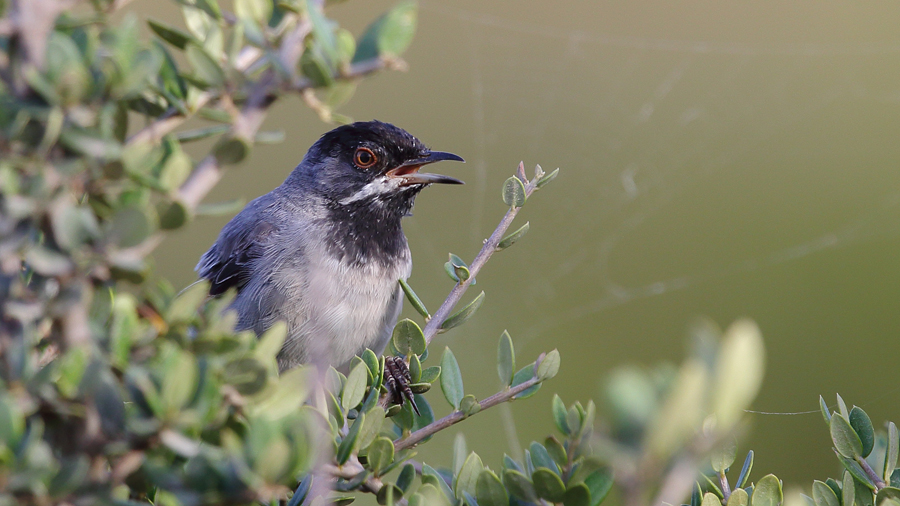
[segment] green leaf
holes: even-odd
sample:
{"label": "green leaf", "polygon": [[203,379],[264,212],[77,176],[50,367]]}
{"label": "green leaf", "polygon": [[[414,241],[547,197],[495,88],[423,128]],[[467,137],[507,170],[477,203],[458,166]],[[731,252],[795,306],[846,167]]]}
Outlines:
{"label": "green leaf", "polygon": [[765,352],[760,330],[755,323],[749,320],[738,320],[726,330],[717,358],[712,401],[712,408],[716,416],[717,422],[722,430],[729,430],[740,419],[755,397],[762,383],[765,366]]}
{"label": "green leaf", "polygon": [[506,469],[503,473],[503,483],[511,494],[520,501],[529,502],[537,502],[537,496],[532,483],[524,474],[517,470],[513,469]]}
{"label": "green leaf", "polygon": [[404,1],[374,21],[365,31],[358,41],[356,51],[353,58],[353,63],[369,60],[375,58],[389,56],[400,56],[408,47],[416,30],[417,12],[417,4],[413,1]]}
{"label": "green leaf", "polygon": [[830,411],[822,396],[820,394],[819,399],[820,410],[825,422],[825,423],[830,425],[831,416]]}
{"label": "green leaf", "polygon": [[708,492],[703,495],[701,502],[701,506],[721,506],[721,501],[717,495],[713,493]]}
{"label": "green leaf", "polygon": [[515,176],[511,176],[504,182],[502,194],[503,202],[508,206],[517,208],[523,206],[526,201],[526,191],[524,185],[520,179]]}
{"label": "green leaf", "polygon": [[365,413],[365,419],[363,424],[360,429],[358,444],[358,448],[363,449],[367,448],[375,439],[379,434],[385,418],[385,410],[381,407],[376,405]]}
{"label": "green leaf", "polygon": [[220,87],[224,85],[225,81],[225,76],[221,66],[215,60],[203,47],[195,44],[188,44],[185,51],[185,55],[193,69],[194,77],[211,86]]}
{"label": "green leaf", "polygon": [[559,371],[560,365],[560,356],[558,350],[554,349],[546,355],[538,366],[536,376],[543,381],[555,377]]}
{"label": "green leaf", "polygon": [[833,443],[837,451],[846,458],[850,459],[854,459],[862,455],[863,446],[859,436],[858,436],[844,416],[840,414],[834,414],[831,419],[830,427],[830,431]]}
{"label": "green leaf", "polygon": [[744,488],[747,484],[749,480],[749,476],[752,469],[754,458],[754,453],[751,449],[745,458],[741,471],[735,484],[735,488]]}
{"label": "green leaf", "polygon": [[750,501],[750,506],[779,506],[783,501],[783,494],[781,481],[775,475],[770,474],[765,476],[757,482],[753,489]]}
{"label": "green leaf", "polygon": [[338,464],[342,465],[346,463],[352,453],[357,447],[361,430],[365,423],[366,415],[364,414],[359,414],[355,421],[350,427],[347,434],[342,440],[335,455]]}
{"label": "green leaf", "polygon": [[867,475],[867,474],[860,466],[855,459],[847,458],[843,456],[835,449],[835,453],[839,461],[846,470],[858,481],[870,489],[875,490],[875,485]]}
{"label": "green leaf", "polygon": [[582,483],[571,486],[567,489],[563,498],[563,502],[564,506],[591,506],[591,495],[588,486]]}
{"label": "green leaf", "polygon": [[455,497],[462,500],[464,492],[471,494],[476,493],[477,480],[484,466],[480,457],[476,453],[472,452],[468,456],[457,474],[454,486]]}
{"label": "green leaf", "polygon": [[246,204],[245,200],[241,198],[237,198],[225,201],[201,204],[196,208],[195,215],[202,217],[209,217],[231,215],[241,210]]}
{"label": "green leaf", "polygon": [[845,470],[842,475],[841,498],[840,504],[844,505],[853,506],[855,501],[855,485],[853,477],[849,472]]}
{"label": "green leaf", "polygon": [[414,466],[408,463],[403,466],[398,476],[396,483],[397,487],[405,494],[409,491],[416,474]]}
{"label": "green leaf", "polygon": [[194,318],[201,303],[205,300],[208,295],[209,289],[209,282],[205,280],[194,283],[185,289],[173,300],[168,309],[165,316],[166,321],[173,323],[187,322]]}
{"label": "green leaf", "polygon": [[378,504],[384,506],[394,506],[398,500],[402,497],[402,491],[396,485],[389,483],[385,483],[379,490],[376,497]]}
{"label": "green leaf", "polygon": [[449,347],[446,347],[441,362],[441,370],[440,381],[442,390],[445,397],[449,404],[455,409],[459,409],[461,401],[464,395],[463,382],[457,360]]}
{"label": "green leaf", "polygon": [[560,169],[558,168],[540,178],[536,184],[536,188],[540,189],[541,188],[553,180],[557,177]]}
{"label": "green leaf", "polygon": [[612,488],[614,477],[612,469],[608,468],[602,468],[589,475],[583,482],[587,485],[591,494],[592,506],[598,506],[606,497]]}
{"label": "green leaf", "polygon": [[218,162],[225,165],[230,164],[236,164],[244,160],[249,153],[251,146],[246,140],[238,137],[229,137],[231,138],[221,137],[213,148],[213,154]]}
{"label": "green leaf", "polygon": [[409,355],[409,362],[410,384],[415,384],[420,382],[422,373],[422,369],[421,362],[418,354]]}
{"label": "green leaf", "polygon": [[[455,497],[453,492],[444,480],[442,476],[437,471],[427,464],[423,464],[422,469],[422,482],[425,483],[432,484],[443,492],[447,501],[453,500]],[[454,474],[458,474],[457,470]]]}
{"label": "green leaf", "polygon": [[404,319],[397,323],[394,328],[392,336],[393,344],[400,353],[406,356],[411,354],[420,355],[426,350],[426,341],[422,330],[415,322],[409,319]]}
{"label": "green leaf", "polygon": [[846,418],[844,419],[849,419],[849,412],[847,408],[846,404],[842,398],[839,394],[836,394],[837,401],[839,409],[839,412]]}
{"label": "green leaf", "polygon": [[558,474],[559,474],[559,468],[556,462],[552,458],[546,448],[538,442],[532,442],[529,447],[529,452],[534,468],[546,468],[551,470]]}
{"label": "green leaf", "polygon": [[859,437],[862,444],[862,458],[868,457],[874,447],[875,437],[875,433],[873,425],[868,415],[859,406],[854,406],[849,413],[849,423]]}
{"label": "green leaf", "polygon": [[[521,369],[514,375],[511,387],[515,387],[534,378],[534,368],[533,364],[529,364]],[[526,389],[515,396],[514,399],[522,399],[530,397],[536,393],[542,384],[538,383],[533,386]]]}
{"label": "green leaf", "polygon": [[399,283],[407,299],[415,310],[422,316],[425,318],[430,318],[430,314],[423,303],[406,280],[400,278]]}
{"label": "green leaf", "polygon": [[182,143],[186,143],[201,140],[223,134],[229,131],[231,127],[228,125],[215,125],[211,126],[179,132],[174,135],[177,140]]}
{"label": "green leaf", "polygon": [[477,400],[474,395],[468,394],[461,399],[459,409],[465,416],[469,416],[475,414],[481,410],[481,405]]}
{"label": "green leaf", "polygon": [[895,506],[900,503],[900,488],[897,488],[888,486],[883,488],[877,492],[875,504],[879,506]]}
{"label": "green leaf", "polygon": [[885,452],[885,462],[883,476],[885,481],[889,481],[892,472],[897,467],[898,455],[900,452],[900,433],[894,422],[889,422],[887,434],[887,446]]}
{"label": "green leaf", "polygon": [[821,481],[815,480],[812,487],[812,496],[816,506],[840,506],[840,502],[834,491],[828,485]]}
{"label": "green leaf", "polygon": [[155,20],[147,20],[148,25],[153,32],[162,39],[172,45],[183,51],[189,42],[193,42],[200,43],[190,35],[174,27]]}
{"label": "green leaf", "polygon": [[495,251],[500,251],[509,247],[523,237],[529,230],[530,226],[530,222],[526,222],[524,225],[512,233],[503,238],[498,244]]}
{"label": "green leaf", "polygon": [[556,464],[563,468],[568,464],[568,456],[567,451],[555,436],[548,436],[544,441],[544,446]]}
{"label": "green leaf", "polygon": [[561,479],[556,473],[549,469],[545,468],[537,468],[532,475],[532,479],[535,491],[539,497],[547,500],[551,502],[562,502],[565,494],[565,487]]}
{"label": "green leaf", "polygon": [[347,412],[361,403],[365,395],[368,381],[368,367],[363,363],[358,363],[352,370],[347,377],[341,397],[341,405],[344,411]]}
{"label": "green leaf", "polygon": [[733,490],[725,506],[749,506],[749,497],[746,491],[742,488],[737,488]]}
{"label": "green leaf", "polygon": [[554,421],[559,431],[565,435],[569,435],[570,431],[567,419],[567,411],[563,402],[558,394],[554,394],[551,405]]}
{"label": "green leaf", "polygon": [[446,319],[441,325],[441,330],[445,331],[461,325],[474,315],[475,312],[479,309],[483,302],[485,293],[483,290],[480,294],[467,305],[457,312]]}
{"label": "green leaf", "polygon": [[730,438],[723,442],[721,446],[713,451],[711,459],[712,469],[717,473],[724,473],[734,462],[736,455],[737,442],[734,438]]}
{"label": "green leaf", "polygon": [[368,446],[367,457],[367,464],[376,476],[380,475],[380,472],[392,463],[394,459],[394,446],[391,440],[385,437],[378,437]]}
{"label": "green leaf", "polygon": [[287,336],[287,324],[282,320],[277,321],[267,330],[263,334],[260,338],[254,350],[254,356],[264,363],[269,362],[274,363],[278,354],[281,350],[284,342]]}
{"label": "green leaf", "polygon": [[509,498],[506,490],[497,475],[488,469],[484,469],[478,476],[475,489],[476,493],[475,495],[479,506],[509,506]]}
{"label": "green leaf", "polygon": [[234,5],[236,15],[240,18],[250,19],[262,25],[266,25],[271,17],[274,3],[270,0],[235,0]]}
{"label": "green leaf", "polygon": [[420,380],[419,379],[420,383],[433,383],[440,377],[441,371],[440,366],[432,366],[423,370]]}
{"label": "green leaf", "polygon": [[515,360],[514,347],[510,335],[505,329],[500,338],[498,345],[498,350],[497,369],[499,378],[502,384],[507,386],[512,384],[515,368]]}

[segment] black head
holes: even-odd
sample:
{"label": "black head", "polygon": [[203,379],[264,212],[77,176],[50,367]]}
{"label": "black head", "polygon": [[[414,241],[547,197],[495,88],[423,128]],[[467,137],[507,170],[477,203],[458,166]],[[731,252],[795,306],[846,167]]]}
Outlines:
{"label": "black head", "polygon": [[463,184],[460,180],[447,176],[418,172],[423,165],[445,160],[463,161],[462,157],[449,153],[432,151],[406,131],[391,124],[377,121],[370,121],[341,126],[323,135],[310,149],[306,158],[298,168],[307,184],[312,183],[315,190],[333,202],[348,204],[371,204],[380,207],[388,206],[399,211],[401,216],[408,213],[418,192],[432,183]]}
{"label": "black head", "polygon": [[464,161],[461,157],[450,153],[431,151],[413,136],[404,130],[388,123],[370,121],[341,126],[323,135],[310,149],[302,163],[296,168],[286,183],[293,190],[312,192],[324,201],[327,211],[322,223],[333,231],[336,245],[339,251],[357,258],[380,257],[386,258],[399,253],[406,245],[400,226],[400,219],[410,213],[417,194],[428,185],[436,183],[463,184],[460,180],[448,176],[418,172],[422,166],[444,160]]}

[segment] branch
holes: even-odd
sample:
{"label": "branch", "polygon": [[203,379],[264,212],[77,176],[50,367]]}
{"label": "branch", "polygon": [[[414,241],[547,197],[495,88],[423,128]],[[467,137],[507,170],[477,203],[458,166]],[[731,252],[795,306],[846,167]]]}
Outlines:
{"label": "branch", "polygon": [[[401,438],[394,441],[395,452],[414,446],[426,438],[467,418],[467,416],[464,412],[457,410],[442,418],[433,422],[422,428],[413,432],[405,438]],[[481,408],[480,412],[499,404],[513,400],[515,396],[528,389],[542,382],[543,381],[535,376],[529,380],[503,391],[497,393],[479,402]]]}
{"label": "branch", "polygon": [[[456,305],[482,268],[496,250],[498,245],[503,238],[518,212],[522,208],[511,207],[492,234],[484,243],[482,248],[468,267],[470,274],[469,278],[456,284],[444,302],[428,322],[423,330],[426,341],[429,345],[441,329],[441,326]],[[531,195],[537,187],[538,177],[529,182],[525,176],[523,162],[520,162],[517,171],[517,176],[525,183],[526,197]]]}

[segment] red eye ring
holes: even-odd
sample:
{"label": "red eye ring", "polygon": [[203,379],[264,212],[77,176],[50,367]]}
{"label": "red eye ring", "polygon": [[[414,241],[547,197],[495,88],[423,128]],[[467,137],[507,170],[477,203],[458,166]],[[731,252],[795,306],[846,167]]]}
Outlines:
{"label": "red eye ring", "polygon": [[361,147],[356,150],[354,157],[354,163],[360,168],[364,169],[369,168],[376,164],[378,160],[376,155],[369,148]]}

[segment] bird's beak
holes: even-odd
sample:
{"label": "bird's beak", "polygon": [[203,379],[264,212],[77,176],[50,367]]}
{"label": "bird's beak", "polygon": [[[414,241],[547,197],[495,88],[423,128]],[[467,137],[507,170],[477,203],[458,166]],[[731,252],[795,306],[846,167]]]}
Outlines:
{"label": "bird's beak", "polygon": [[434,183],[453,184],[465,184],[460,180],[452,177],[439,174],[425,173],[418,172],[421,167],[425,165],[441,161],[457,161],[464,162],[463,158],[451,153],[446,152],[432,151],[427,156],[413,160],[408,161],[398,166],[387,171],[385,175],[389,177],[402,179],[401,186],[407,186],[417,184],[430,184]]}

